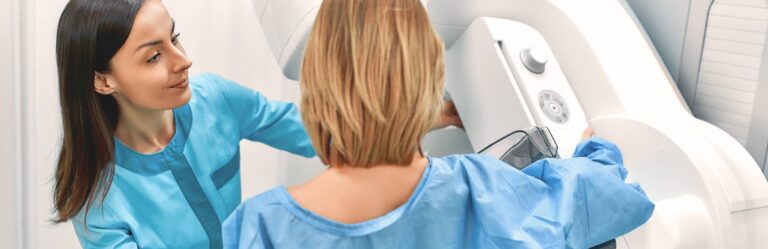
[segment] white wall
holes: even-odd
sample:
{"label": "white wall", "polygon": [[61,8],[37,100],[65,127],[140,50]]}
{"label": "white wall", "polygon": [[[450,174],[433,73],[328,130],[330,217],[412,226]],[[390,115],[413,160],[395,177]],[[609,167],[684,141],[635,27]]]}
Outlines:
{"label": "white wall", "polygon": [[[194,64],[191,70],[191,76],[204,72],[212,72],[257,90],[270,99],[283,100],[283,89],[289,87],[298,88],[297,83],[284,80],[264,38],[259,21],[251,1],[247,0],[227,1],[203,0],[164,0],[166,5],[177,23],[177,29],[181,34],[181,41]],[[264,145],[245,141],[241,143],[243,196],[246,197],[254,195],[283,182],[282,169],[278,165],[282,153]]]}
{"label": "white wall", "polygon": [[75,238],[66,235],[72,228],[68,226],[54,226],[48,221],[52,216],[51,179],[55,161],[57,157],[57,146],[59,142],[60,121],[59,116],[56,68],[55,67],[55,36],[58,16],[66,1],[29,1],[19,0],[20,4],[21,44],[21,81],[22,89],[21,102],[24,118],[20,133],[22,137],[22,169],[23,173],[22,184],[22,192],[23,202],[22,213],[24,225],[22,230],[23,238],[21,244],[23,248],[53,248],[75,244]]}
{"label": "white wall", "polygon": [[[55,58],[55,35],[59,16],[67,0],[1,0],[0,5],[0,69],[0,115],[5,118],[10,117],[12,122],[0,122],[0,202],[0,240],[0,248],[80,248],[70,223],[54,226],[49,222],[53,209],[51,193],[53,173],[60,143],[61,131]],[[213,72],[260,91],[271,99],[297,99],[297,82],[284,80],[265,41],[251,2],[247,0],[226,1],[206,0],[163,0],[177,23],[177,29],[182,33],[181,40],[194,63],[191,73]],[[259,144],[242,142],[242,166],[243,196],[248,197],[284,182],[287,174],[284,165],[292,162],[286,154]],[[18,44],[12,43],[11,34],[18,34],[20,38]],[[282,97],[284,91],[293,91],[294,95],[287,98]],[[8,55],[17,49],[21,49],[17,57]],[[16,138],[20,143],[12,143]],[[19,4],[18,10],[12,7]],[[19,223],[13,222],[15,216]]]}
{"label": "white wall", "polygon": [[17,230],[21,223],[20,202],[16,201],[19,196],[20,170],[20,155],[21,151],[18,147],[18,142],[20,138],[15,132],[21,121],[18,100],[19,81],[16,79],[19,75],[17,67],[19,58],[15,48],[18,44],[18,13],[17,9],[18,1],[13,0],[0,1],[0,52],[0,116],[5,118],[0,124],[0,202],[5,203],[0,214],[0,234],[0,248],[17,248],[20,234]]}

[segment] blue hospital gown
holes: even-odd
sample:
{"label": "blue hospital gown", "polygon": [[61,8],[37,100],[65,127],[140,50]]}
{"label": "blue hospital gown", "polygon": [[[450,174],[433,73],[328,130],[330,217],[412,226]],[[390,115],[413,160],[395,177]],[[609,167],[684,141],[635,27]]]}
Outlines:
{"label": "blue hospital gown", "polygon": [[282,186],[246,200],[223,224],[224,248],[329,248],[336,249],[371,248],[588,248],[624,234],[643,224],[652,214],[654,206],[639,186],[624,183],[627,172],[622,163],[622,157],[617,147],[608,141],[598,138],[593,138],[579,144],[572,159],[548,159],[538,161],[520,171],[490,156],[473,154],[432,158],[419,184],[407,203],[383,216],[357,224],[344,224],[329,220],[299,206]]}
{"label": "blue hospital gown", "polygon": [[87,216],[82,211],[71,220],[83,248],[222,248],[221,223],[241,203],[240,156],[239,143],[241,139],[257,141],[279,149],[310,157],[315,154],[294,104],[269,101],[258,93],[212,74],[189,78],[192,96],[188,103],[173,110],[176,130],[170,142],[162,151],[148,155],[135,152],[115,139],[115,175],[103,204],[95,203]]}

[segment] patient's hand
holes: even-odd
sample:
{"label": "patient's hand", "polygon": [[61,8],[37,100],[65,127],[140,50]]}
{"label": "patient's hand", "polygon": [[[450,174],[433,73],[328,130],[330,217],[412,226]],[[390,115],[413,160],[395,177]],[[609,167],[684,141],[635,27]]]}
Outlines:
{"label": "patient's hand", "polygon": [[464,129],[463,123],[459,116],[458,112],[452,100],[448,100],[443,103],[443,108],[441,112],[440,117],[437,124],[432,127],[432,130],[440,129],[452,125]]}
{"label": "patient's hand", "polygon": [[590,127],[589,127],[583,132],[582,137],[581,141],[586,140],[590,138],[595,135],[594,129]]}

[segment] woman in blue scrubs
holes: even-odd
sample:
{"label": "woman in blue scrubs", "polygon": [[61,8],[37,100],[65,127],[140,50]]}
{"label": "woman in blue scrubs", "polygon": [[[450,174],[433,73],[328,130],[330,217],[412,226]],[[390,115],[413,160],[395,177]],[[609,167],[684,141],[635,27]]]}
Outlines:
{"label": "woman in blue scrubs", "polygon": [[189,77],[188,70],[192,65],[179,41],[179,34],[174,31],[175,24],[160,0],[70,0],[60,18],[56,46],[60,96],[63,124],[63,141],[56,172],[54,194],[57,223],[72,220],[82,246],[86,248],[222,248],[221,222],[237,207],[241,200],[239,143],[241,139],[261,142],[272,147],[308,157],[315,154],[294,104],[269,101],[257,92],[211,74]]}

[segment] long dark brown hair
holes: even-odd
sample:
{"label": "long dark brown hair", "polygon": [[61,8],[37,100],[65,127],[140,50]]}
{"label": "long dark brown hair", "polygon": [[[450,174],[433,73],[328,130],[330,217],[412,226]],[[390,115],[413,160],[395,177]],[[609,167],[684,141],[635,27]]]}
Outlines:
{"label": "long dark brown hair", "polygon": [[114,131],[117,125],[118,107],[114,97],[95,93],[94,82],[96,72],[109,74],[111,59],[127,39],[143,0],[69,0],[59,20],[56,44],[60,102],[63,125],[63,141],[55,176],[54,201],[57,212],[54,222],[64,222],[72,218],[85,208],[86,214],[95,200],[103,201],[109,189],[114,173]]}

